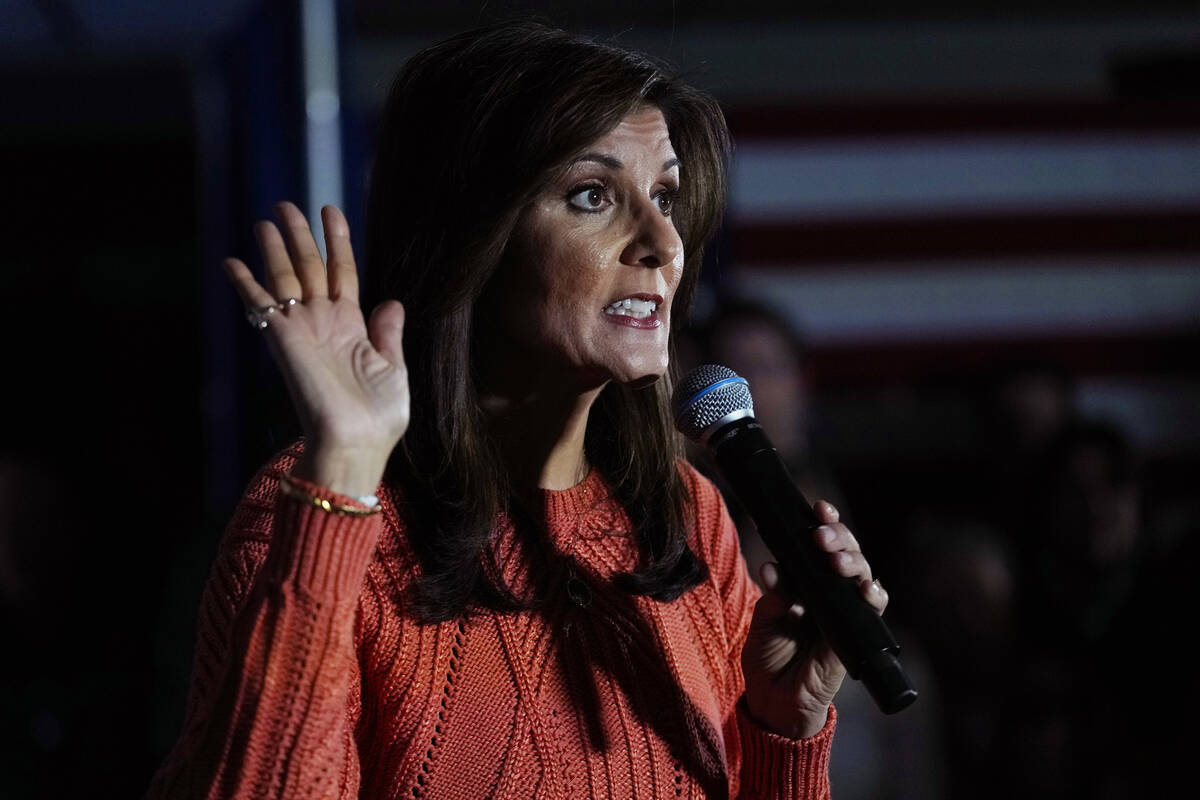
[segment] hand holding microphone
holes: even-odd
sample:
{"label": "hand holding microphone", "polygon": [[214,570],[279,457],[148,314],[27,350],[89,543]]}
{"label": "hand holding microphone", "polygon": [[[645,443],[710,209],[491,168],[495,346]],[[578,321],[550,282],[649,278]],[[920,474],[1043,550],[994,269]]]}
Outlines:
{"label": "hand holding microphone", "polygon": [[[779,564],[777,578],[768,567],[763,576],[769,591],[776,580],[803,604],[804,612],[820,628],[822,642],[809,642],[813,652],[799,652],[802,642],[761,629],[768,624],[776,628],[797,611],[772,607],[786,605],[779,593],[770,591],[757,608],[747,647],[755,650],[745,656],[749,700],[764,692],[762,686],[749,686],[759,666],[772,685],[763,697],[775,692],[800,704],[828,701],[841,683],[841,668],[863,682],[881,710],[892,714],[910,705],[918,695],[899,661],[899,646],[871,602],[882,608],[883,598],[871,587],[869,569],[854,539],[828,504],[819,504],[815,510],[802,496],[755,416],[747,382],[726,367],[707,364],[692,371],[676,388],[673,405],[676,425],[686,437],[709,447],[721,472],[755,522],[761,536]],[[831,562],[833,552],[838,553],[838,566]],[[758,717],[766,703],[760,700]]]}

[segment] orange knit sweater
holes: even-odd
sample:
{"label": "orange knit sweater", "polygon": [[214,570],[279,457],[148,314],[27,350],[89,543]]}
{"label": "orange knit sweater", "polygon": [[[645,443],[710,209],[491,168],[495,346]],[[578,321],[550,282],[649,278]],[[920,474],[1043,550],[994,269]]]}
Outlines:
{"label": "orange knit sweater", "polygon": [[835,714],[814,738],[792,742],[757,728],[739,708],[743,684],[739,656],[757,593],[741,559],[734,529],[715,487],[691,468],[682,466],[694,503],[693,548],[709,564],[710,579],[669,604],[614,591],[604,579],[634,566],[636,553],[628,519],[596,472],[571,490],[542,492],[549,546],[535,552],[502,521],[497,539],[498,559],[509,587],[550,598],[538,612],[482,612],[439,624],[419,624],[408,614],[406,589],[418,567],[406,538],[393,491],[380,487],[383,513],[365,518],[343,517],[306,506],[278,492],[278,475],[290,469],[299,450],[292,447],[258,474],[232,519],[203,596],[188,711],[181,737],[150,785],[149,798],[589,798],[828,798],[827,764]]}

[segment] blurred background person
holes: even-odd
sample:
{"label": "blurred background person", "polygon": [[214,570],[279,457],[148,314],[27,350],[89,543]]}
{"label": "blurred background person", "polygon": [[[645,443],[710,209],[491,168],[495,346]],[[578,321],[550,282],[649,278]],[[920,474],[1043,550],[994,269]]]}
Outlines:
{"label": "blurred background person", "polygon": [[[1147,738],[1133,737],[1133,746],[1122,760],[1105,757],[1113,741],[1179,712],[1170,699],[1187,697],[1188,687],[1169,688],[1158,698],[1167,708],[1130,704],[1117,688],[1140,675],[1177,633],[1162,628],[1157,619],[1172,613],[1157,582],[1164,576],[1152,567],[1146,534],[1140,459],[1118,427],[1106,422],[1079,420],[1064,426],[1051,438],[1040,460],[1028,541],[1022,543],[1025,553],[1020,574],[1020,623],[1026,692],[1043,710],[1037,725],[1031,726],[1018,764],[1031,787],[1069,797],[1126,797],[1144,789],[1144,781],[1160,758]],[[1178,775],[1180,764],[1162,764],[1158,769]]]}
{"label": "blurred background person", "polygon": [[931,673],[940,704],[938,721],[945,749],[945,788],[947,797],[1011,798],[1020,783],[1011,779],[1018,714],[1040,713],[1040,709],[1027,709],[1016,689],[1015,669],[1021,662],[1018,635],[1016,574],[1011,547],[989,527],[956,517],[940,517],[930,512],[915,523],[910,542],[921,570],[913,584],[915,595],[911,617],[919,623],[914,635],[928,651]]}
{"label": "blurred background person", "polygon": [[[853,519],[853,511],[848,508],[832,473],[813,446],[808,367],[801,337],[784,317],[765,304],[741,298],[725,297],[718,300],[715,310],[690,334],[694,346],[681,368],[681,374],[703,363],[715,363],[729,367],[748,381],[754,404],[755,417],[762,423],[785,465],[809,503],[824,499],[834,504],[848,521]],[[742,540],[743,550],[752,574],[757,575],[757,568],[771,557],[749,518],[733,497],[729,500]],[[719,483],[720,474],[705,450],[693,446],[690,451],[695,462]]]}
{"label": "blurred background person", "polygon": [[[802,339],[791,321],[764,303],[734,296],[719,297],[713,310],[691,334],[692,343],[684,370],[706,362],[727,366],[749,382],[755,414],[808,503],[829,500],[850,520],[854,510],[846,506],[833,472],[813,444],[815,423],[810,388],[812,379]],[[846,711],[830,762],[830,777],[839,798],[892,800],[940,797],[944,788],[944,760],[938,688],[924,653],[910,633],[892,624],[893,632],[900,641],[905,667],[921,694],[920,703],[893,717],[880,716],[873,700],[859,682],[847,682],[839,696],[839,706]],[[741,538],[742,548],[753,576],[758,565],[774,559],[743,506],[725,483],[706,449],[692,446],[690,456],[722,489]]]}
{"label": "blurred background person", "polygon": [[981,433],[973,467],[975,496],[971,499],[975,515],[1011,541],[1024,556],[1029,536],[1036,536],[1027,523],[1027,509],[1018,499],[1039,493],[1047,451],[1079,414],[1074,381],[1062,365],[1049,360],[1025,359],[998,365],[984,377],[982,395],[979,399]]}

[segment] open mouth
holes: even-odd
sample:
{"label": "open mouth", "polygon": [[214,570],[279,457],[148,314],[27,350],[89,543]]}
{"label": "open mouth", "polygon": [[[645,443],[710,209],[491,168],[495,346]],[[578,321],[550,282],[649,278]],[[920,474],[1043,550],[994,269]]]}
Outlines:
{"label": "open mouth", "polygon": [[609,315],[630,317],[634,319],[647,320],[652,318],[658,306],[658,302],[654,300],[628,297],[616,301],[604,308],[604,313]]}

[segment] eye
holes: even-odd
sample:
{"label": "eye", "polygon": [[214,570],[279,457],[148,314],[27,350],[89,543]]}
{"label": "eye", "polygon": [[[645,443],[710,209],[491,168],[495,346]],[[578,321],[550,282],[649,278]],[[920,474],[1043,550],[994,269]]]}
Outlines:
{"label": "eye", "polygon": [[674,204],[678,197],[679,193],[678,189],[664,189],[653,197],[660,211],[665,217],[669,217],[674,207]]}
{"label": "eye", "polygon": [[594,185],[580,186],[571,189],[567,197],[567,202],[576,209],[589,212],[597,212],[609,205],[604,185]]}

